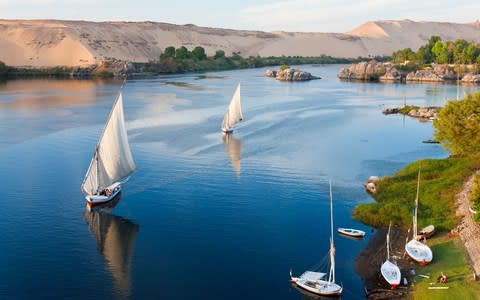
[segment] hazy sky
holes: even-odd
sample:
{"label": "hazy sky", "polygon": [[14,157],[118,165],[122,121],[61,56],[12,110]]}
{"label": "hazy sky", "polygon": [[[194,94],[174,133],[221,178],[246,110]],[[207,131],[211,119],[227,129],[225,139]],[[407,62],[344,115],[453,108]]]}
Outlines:
{"label": "hazy sky", "polygon": [[67,19],[97,21],[121,20],[126,21],[152,21],[179,24],[193,24],[201,26],[270,31],[288,31],[337,32],[348,31],[367,21],[387,19],[410,19],[416,21],[439,21],[463,23],[476,21],[479,17],[480,1],[476,0],[363,0],[267,0],[213,1],[173,0],[167,1],[159,0],[0,0],[0,18],[11,19]]}

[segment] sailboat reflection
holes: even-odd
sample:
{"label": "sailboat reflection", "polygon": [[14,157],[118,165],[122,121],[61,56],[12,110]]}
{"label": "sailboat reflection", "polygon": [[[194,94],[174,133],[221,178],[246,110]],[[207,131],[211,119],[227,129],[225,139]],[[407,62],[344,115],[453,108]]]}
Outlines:
{"label": "sailboat reflection", "polygon": [[237,177],[241,176],[240,175],[241,169],[240,159],[241,159],[242,144],[240,139],[235,139],[232,135],[226,134],[222,134],[222,138],[224,142],[225,146],[225,148],[230,158],[231,164],[232,162],[232,166],[236,173]]}
{"label": "sailboat reflection", "polygon": [[341,297],[339,296],[321,296],[310,292],[304,289],[298,287],[295,283],[291,283],[291,286],[297,290],[298,291],[299,291],[302,296],[301,300],[341,300]]}
{"label": "sailboat reflection", "polygon": [[124,296],[129,296],[131,293],[131,259],[132,257],[139,225],[129,220],[119,216],[112,215],[108,213],[120,200],[120,193],[109,205],[101,208],[89,209],[85,209],[84,217],[89,228],[96,241],[98,250],[104,257],[107,263],[107,269],[113,276],[115,286],[119,293]]}

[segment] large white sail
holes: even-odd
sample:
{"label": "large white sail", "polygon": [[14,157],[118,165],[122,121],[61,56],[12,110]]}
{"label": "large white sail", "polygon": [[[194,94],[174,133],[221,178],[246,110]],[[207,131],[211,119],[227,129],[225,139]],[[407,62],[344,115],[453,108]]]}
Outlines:
{"label": "large white sail", "polygon": [[222,129],[230,129],[237,123],[243,120],[243,118],[240,99],[241,99],[240,94],[240,84],[238,84],[238,85],[229,105],[229,106],[224,116],[224,118],[222,124]]}
{"label": "large white sail", "polygon": [[123,103],[122,94],[120,93],[113,107],[102,135],[99,142],[82,186],[83,191],[87,194],[96,194],[99,188],[104,188],[129,176],[136,168],[129,146],[123,111]]}

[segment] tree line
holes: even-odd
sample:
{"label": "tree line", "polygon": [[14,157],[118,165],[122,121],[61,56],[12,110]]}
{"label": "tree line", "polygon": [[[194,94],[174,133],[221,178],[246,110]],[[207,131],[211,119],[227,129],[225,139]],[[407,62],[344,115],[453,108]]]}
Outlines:
{"label": "tree line", "polygon": [[422,46],[415,52],[411,48],[407,48],[393,52],[392,56],[392,62],[397,63],[403,63],[406,61],[414,62],[422,64],[429,64],[433,63],[442,64],[480,64],[480,44],[469,42],[463,39],[458,39],[455,41],[444,41],[438,36],[432,36],[426,44]]}

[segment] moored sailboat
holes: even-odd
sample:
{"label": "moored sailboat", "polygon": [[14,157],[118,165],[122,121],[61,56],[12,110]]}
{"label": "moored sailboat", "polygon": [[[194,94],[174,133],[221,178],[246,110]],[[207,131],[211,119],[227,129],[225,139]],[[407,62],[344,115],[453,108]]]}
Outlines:
{"label": "moored sailboat", "polygon": [[432,261],[433,255],[431,249],[425,244],[417,240],[417,220],[418,204],[419,196],[420,174],[420,168],[418,174],[417,187],[417,192],[415,202],[415,206],[413,220],[413,238],[405,246],[406,253],[415,261],[422,265],[426,265]]}
{"label": "moored sailboat", "polygon": [[304,272],[300,277],[295,277],[292,275],[292,271],[290,271],[291,282],[295,284],[301,288],[317,295],[326,296],[340,296],[344,288],[336,283],[335,282],[335,250],[333,238],[333,217],[332,196],[331,181],[330,184],[330,244],[330,248],[329,252],[330,258],[330,269],[328,275],[328,279],[326,280],[323,278],[328,274],[319,272],[309,271]]}
{"label": "moored sailboat", "polygon": [[128,179],[128,176],[135,171],[136,167],[129,146],[124,118],[122,93],[119,93],[118,97],[113,106],[102,134],[97,145],[84,179],[81,188],[85,196],[88,205],[92,207],[110,202],[121,190],[121,184]]}
{"label": "moored sailboat", "polygon": [[381,273],[383,277],[387,282],[389,284],[393,287],[397,287],[400,283],[401,279],[401,273],[399,268],[396,264],[391,261],[390,260],[390,235],[391,223],[390,223],[386,239],[387,256],[386,261],[382,264],[381,269]]}
{"label": "moored sailboat", "polygon": [[221,128],[222,132],[227,134],[233,132],[233,126],[243,120],[243,116],[241,106],[240,99],[241,101],[240,92],[240,83],[238,85],[227,110],[225,113],[224,118],[222,122]]}

